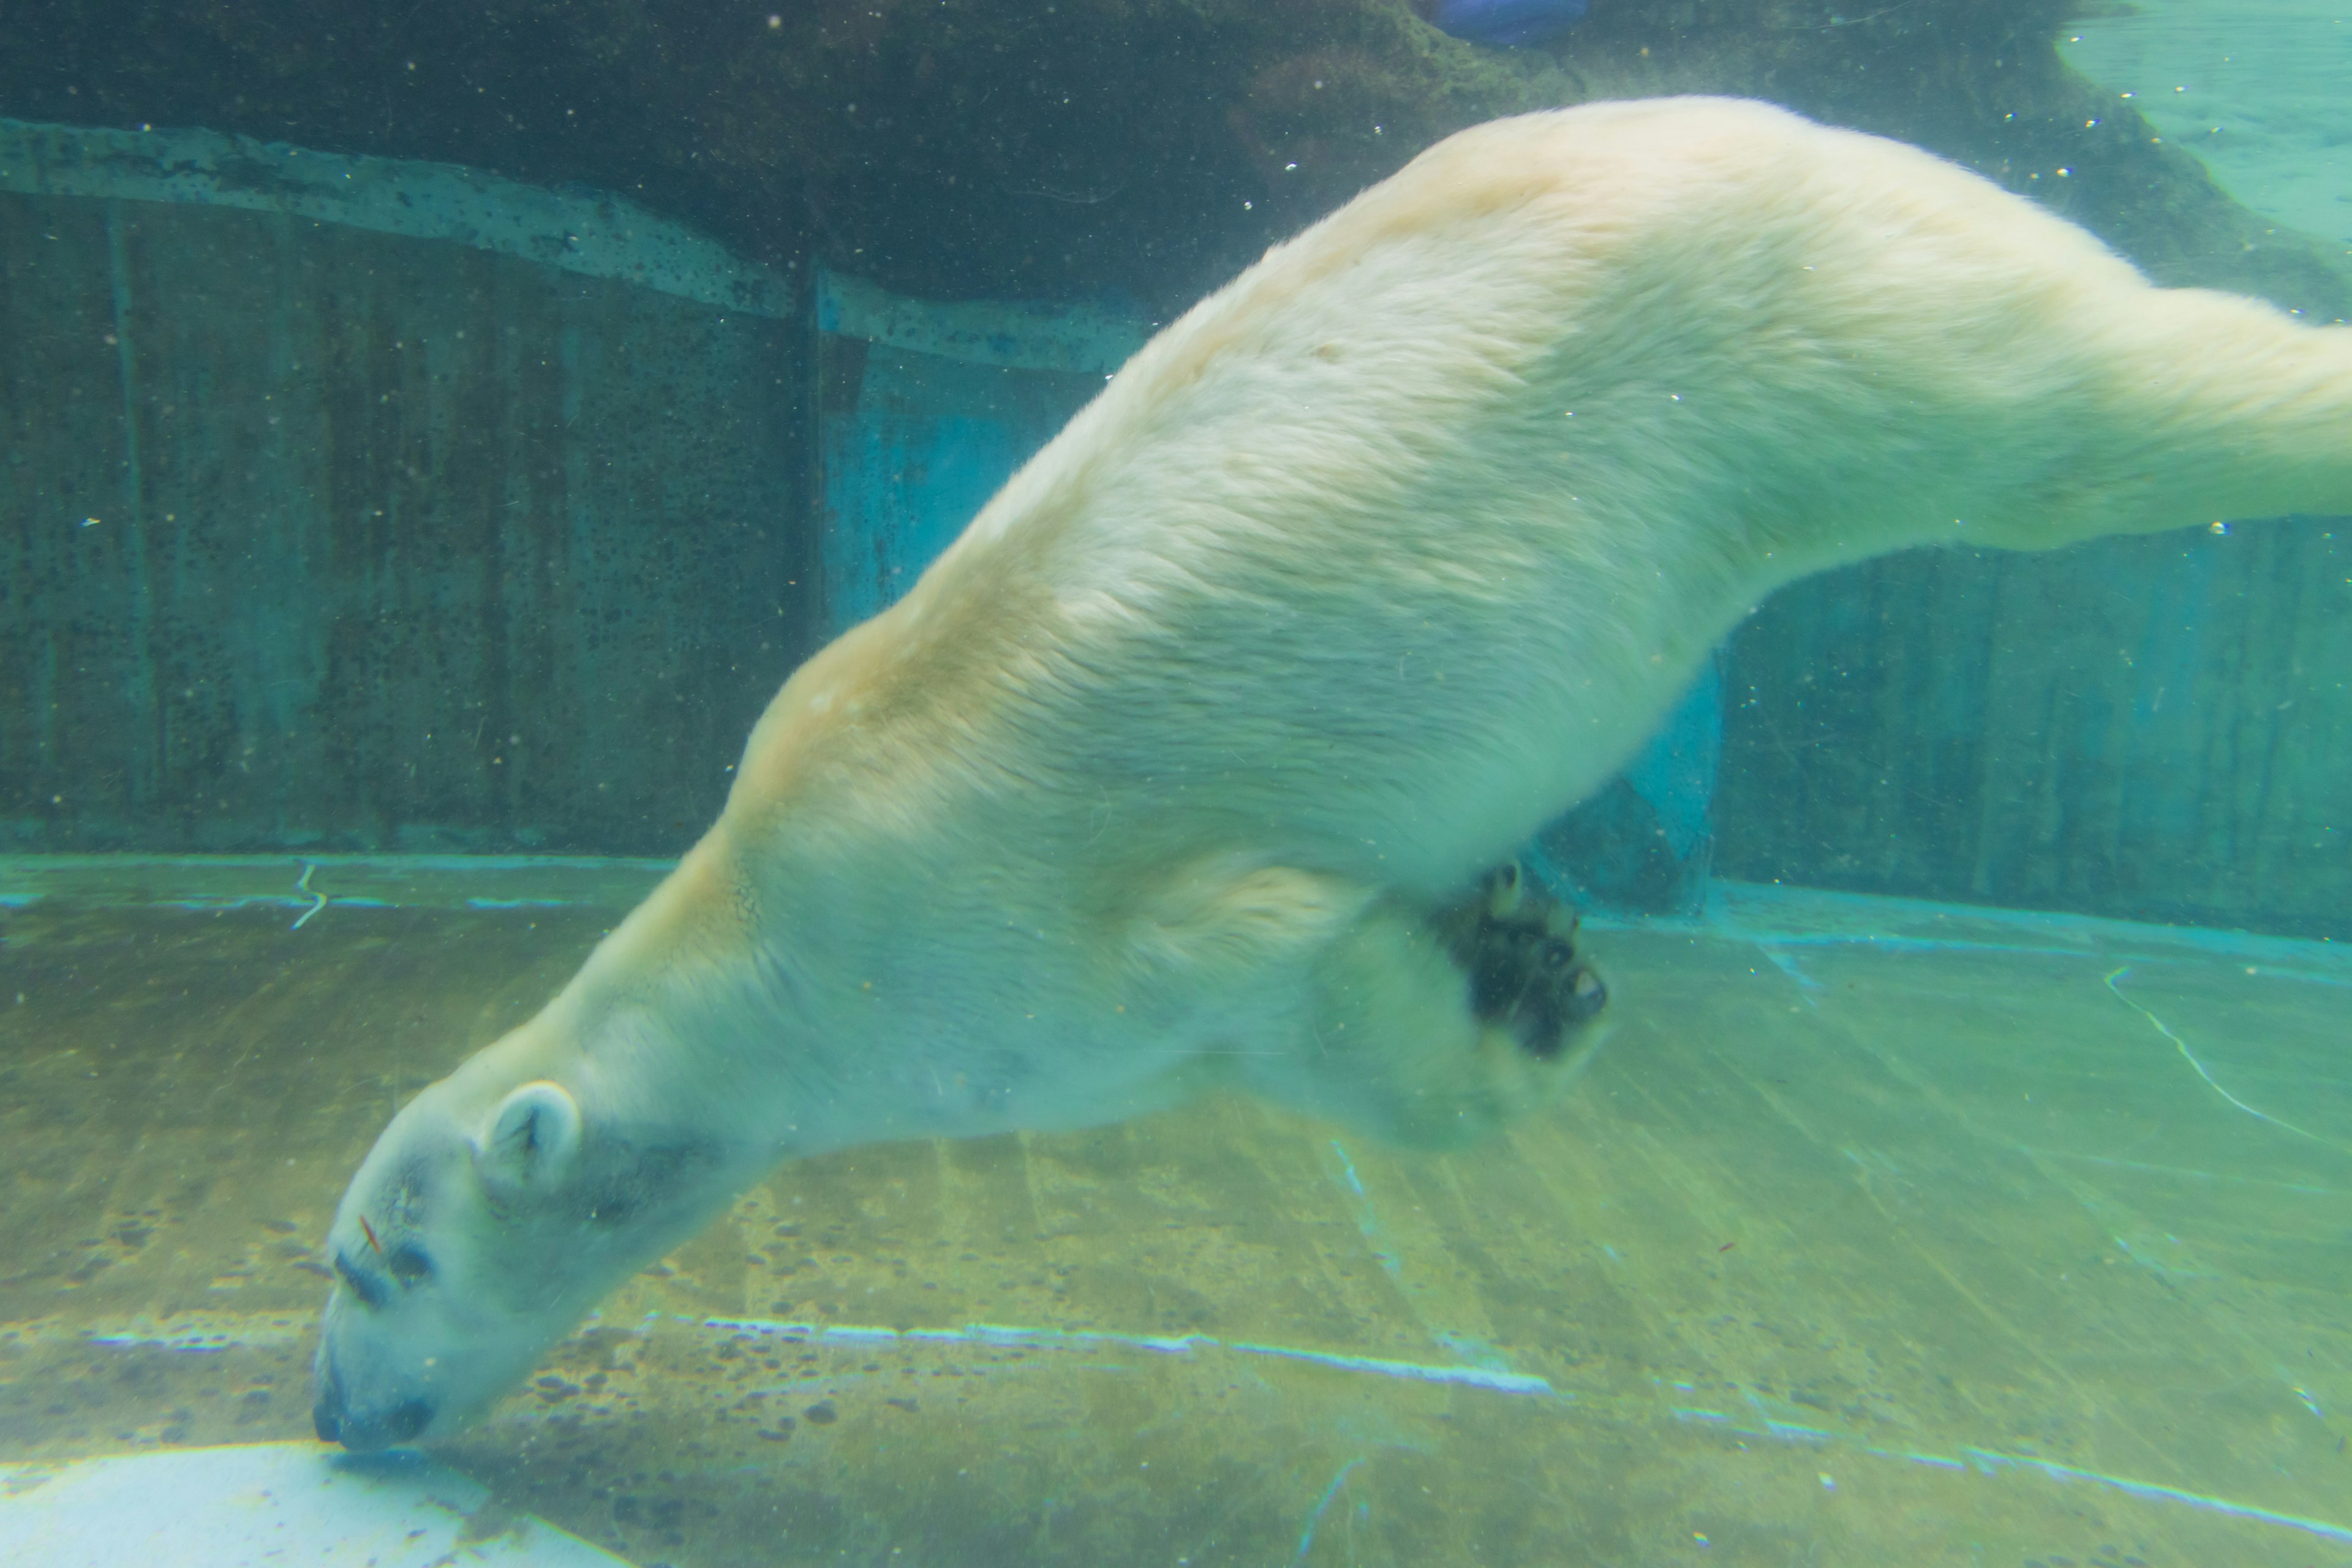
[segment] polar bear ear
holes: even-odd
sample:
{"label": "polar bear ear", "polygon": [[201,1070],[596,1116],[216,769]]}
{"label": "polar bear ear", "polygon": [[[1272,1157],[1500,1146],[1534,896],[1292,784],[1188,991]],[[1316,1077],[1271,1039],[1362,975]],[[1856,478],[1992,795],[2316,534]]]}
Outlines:
{"label": "polar bear ear", "polygon": [[581,1140],[581,1115],[575,1100],[562,1087],[550,1081],[536,1081],[516,1088],[500,1102],[475,1152],[476,1166],[486,1184],[496,1190],[515,1193],[546,1193],[562,1184],[575,1163]]}

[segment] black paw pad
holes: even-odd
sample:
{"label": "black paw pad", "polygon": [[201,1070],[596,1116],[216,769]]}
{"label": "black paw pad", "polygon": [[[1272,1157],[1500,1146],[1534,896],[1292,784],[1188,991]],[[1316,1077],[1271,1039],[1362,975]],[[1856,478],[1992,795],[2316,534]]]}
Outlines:
{"label": "black paw pad", "polygon": [[1466,906],[1449,913],[1444,923],[1455,957],[1467,974],[1471,1006],[1481,1022],[1509,1028],[1524,1050],[1541,1059],[1551,1060],[1566,1051],[1573,1031],[1595,1018],[1606,1007],[1607,989],[1595,972],[1578,959],[1576,911],[1535,890],[1514,865],[1489,873],[1477,894]]}

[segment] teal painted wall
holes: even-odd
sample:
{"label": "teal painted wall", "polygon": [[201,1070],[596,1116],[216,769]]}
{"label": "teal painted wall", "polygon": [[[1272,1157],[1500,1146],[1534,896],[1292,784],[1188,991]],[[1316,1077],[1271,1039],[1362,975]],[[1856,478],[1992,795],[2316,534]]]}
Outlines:
{"label": "teal painted wall", "polygon": [[1733,641],[1717,868],[1730,877],[2316,935],[2352,937],[2352,520],[2298,519],[2099,542],[2043,556],[1937,550],[1904,554],[1791,586],[1765,605]]}
{"label": "teal painted wall", "polygon": [[[19,849],[562,849],[675,853],[715,814],[747,728],[792,666],[833,631],[889,603],[1024,455],[1045,441],[1139,340],[1144,324],[1083,309],[904,300],[838,278],[803,289],[610,198],[516,187],[471,171],[341,157],[187,133],[89,132],[0,123],[0,847]],[[1688,907],[1707,868],[1742,879],[2352,937],[2352,523],[2303,520],[2027,556],[1920,552],[1798,584],[1760,608],[1727,651],[1720,789],[1709,805],[1718,729],[1704,690],[1626,778],[1548,832],[1538,846],[1565,883],[1633,907]]]}
{"label": "teal painted wall", "polygon": [[579,848],[651,854],[681,850],[715,815],[749,724],[822,629],[805,483],[804,331],[797,322],[461,243],[227,205],[0,191],[0,843],[11,848]]}

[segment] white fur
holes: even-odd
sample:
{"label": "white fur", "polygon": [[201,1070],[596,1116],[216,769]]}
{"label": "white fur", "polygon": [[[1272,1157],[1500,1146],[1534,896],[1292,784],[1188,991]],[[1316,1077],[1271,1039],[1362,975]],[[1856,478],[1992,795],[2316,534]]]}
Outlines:
{"label": "white fur", "polygon": [[[2231,517],[2352,509],[2352,338],[2225,295],[2157,289],[2081,231],[1927,154],[1743,101],[1687,100],[1592,105],[1465,131],[1286,245],[1162,333],[996,498],[900,605],[845,637],[794,674],[754,731],[721,820],[543,1013],[402,1110],[352,1184],[330,1241],[356,1266],[413,1242],[436,1271],[370,1310],[339,1289],[321,1350],[322,1403],[354,1446],[445,1431],[486,1404],[622,1273],[679,1239],[777,1159],[879,1139],[1068,1126],[1129,1115],[1221,1081],[1428,1143],[1470,1135],[1557,1090],[1565,1066],[1533,1063],[1470,1018],[1461,973],[1430,932],[1437,907],[1621,764],[1712,644],[1776,584],[1832,565],[1938,540],[2030,548]],[[577,1146],[551,1186],[517,1176],[492,1133],[546,1083],[578,1107]]]}

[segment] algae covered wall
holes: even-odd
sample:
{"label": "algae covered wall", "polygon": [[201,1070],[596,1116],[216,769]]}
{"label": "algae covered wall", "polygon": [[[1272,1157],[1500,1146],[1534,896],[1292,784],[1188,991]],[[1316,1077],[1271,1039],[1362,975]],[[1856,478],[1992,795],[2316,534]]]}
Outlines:
{"label": "algae covered wall", "polygon": [[[485,212],[530,212],[529,200],[426,168],[390,180],[381,163],[228,146],[208,191],[161,186],[212,145],[16,130],[0,137],[0,836],[15,848],[561,848],[675,853],[715,815],[747,727],[818,631],[803,500],[802,345],[787,286],[743,309],[740,277],[698,300],[673,291],[698,260],[645,232],[605,269],[652,275],[664,288],[527,260],[533,232],[497,236]],[[394,226],[454,198],[469,243],[315,220],[299,209],[358,178],[380,184]],[[584,208],[538,238],[592,254],[626,216]],[[282,160],[265,179],[236,160]]]}
{"label": "algae covered wall", "polygon": [[[881,334],[812,320],[819,269],[921,300],[1058,300],[1150,327],[1449,130],[1497,113],[1640,92],[1736,91],[1923,144],[2082,222],[2162,280],[2241,289],[2326,321],[2352,309],[2352,258],[2242,208],[2124,100],[2061,63],[2062,0],[1916,0],[1857,12],[1812,0],[1595,0],[1583,23],[1539,49],[1484,50],[1429,28],[1402,0],[1063,0],[1055,5],[870,0],[728,11],[620,0],[299,8],[26,0],[0,61],[0,113],[79,123],[201,125],[328,151],[215,138],[203,200],[167,159],[140,197],[0,176],[0,836],[21,847],[536,847],[674,852],[716,809],[745,728],[792,664],[842,619],[886,601],[952,521],[906,510],[907,489],[1008,468],[1099,366],[956,368],[956,418],[932,406],[949,372]],[[2208,537],[2109,542],[2051,557],[1906,556],[1798,585],[1764,606],[1729,647],[1717,869],[1744,879],[2352,934],[2352,722],[2341,529],[2312,521]],[[414,175],[441,194],[416,206],[391,188]],[[429,177],[391,159],[463,159]]]}
{"label": "algae covered wall", "polygon": [[1954,550],[1910,552],[1796,584],[1770,599],[1732,640],[1717,869],[1734,878],[2324,936],[2352,936],[2352,519],[2293,519],[2201,531],[2107,540],[2045,556]]}

